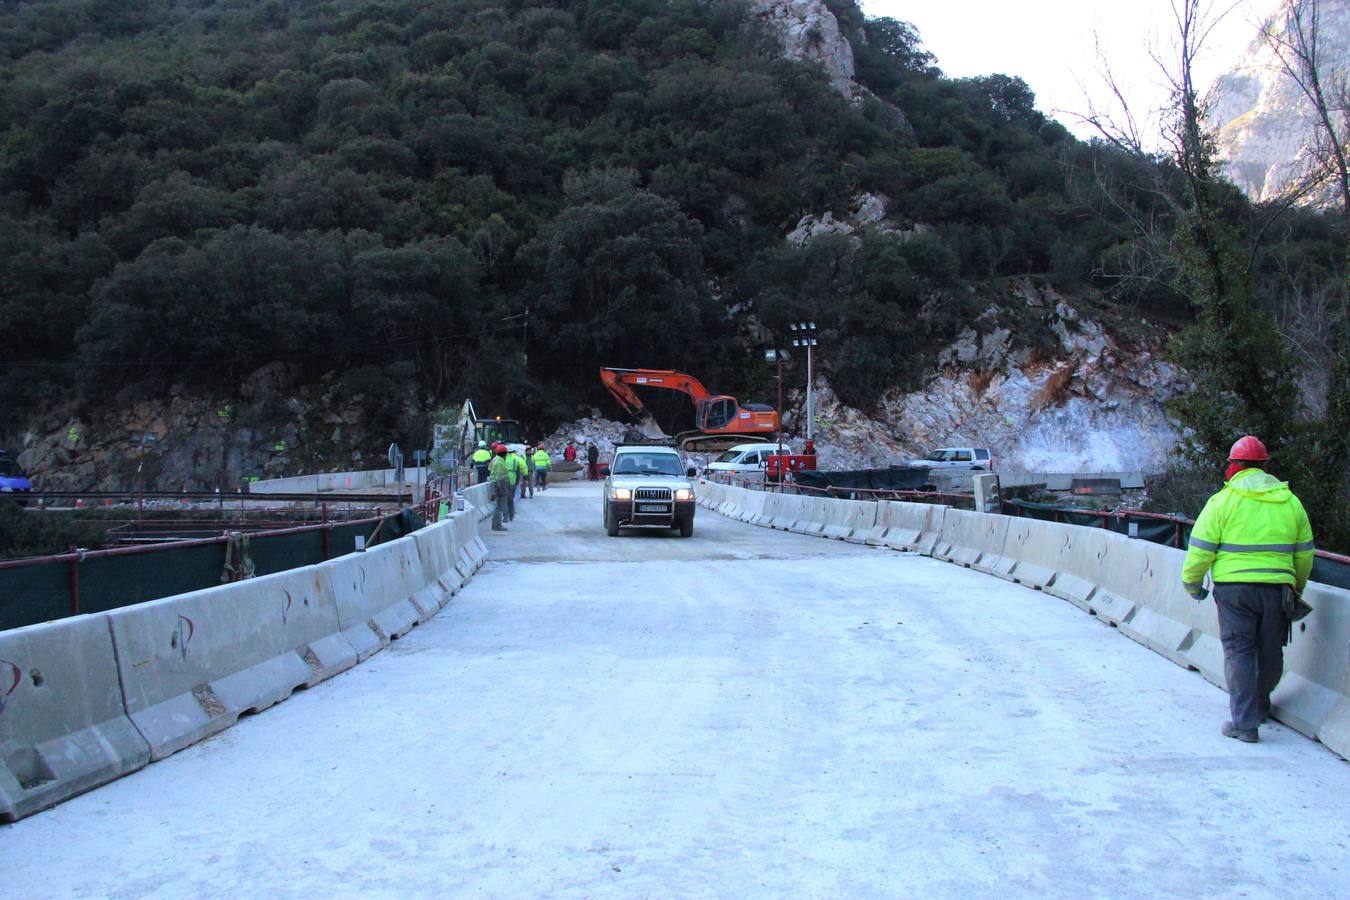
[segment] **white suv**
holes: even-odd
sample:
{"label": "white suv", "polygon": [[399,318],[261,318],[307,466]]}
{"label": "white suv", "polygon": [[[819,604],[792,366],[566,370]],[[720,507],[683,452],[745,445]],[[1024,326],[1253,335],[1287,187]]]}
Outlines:
{"label": "white suv", "polygon": [[621,526],[651,526],[665,528],[678,528],[682,537],[692,536],[696,505],[692,481],[693,469],[686,469],[682,455],[674,447],[645,445],[621,445],[615,451],[604,487],[603,520],[608,536],[617,536]]}
{"label": "white suv", "polygon": [[993,471],[993,460],[989,448],[969,447],[960,448],[942,448],[933,451],[921,460],[911,460],[910,465],[925,466],[935,471],[954,469],[982,470]]}

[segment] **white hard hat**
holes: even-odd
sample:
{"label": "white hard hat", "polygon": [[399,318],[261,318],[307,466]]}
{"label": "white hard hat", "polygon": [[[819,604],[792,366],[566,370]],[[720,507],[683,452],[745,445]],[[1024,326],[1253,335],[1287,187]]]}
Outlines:
{"label": "white hard hat", "polygon": [[479,448],[484,448],[487,446],[485,441],[481,440],[477,443]]}

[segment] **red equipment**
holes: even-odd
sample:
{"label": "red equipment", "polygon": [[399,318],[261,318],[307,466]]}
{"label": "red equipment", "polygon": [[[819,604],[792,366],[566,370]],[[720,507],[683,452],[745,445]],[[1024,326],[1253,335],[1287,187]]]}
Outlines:
{"label": "red equipment", "polygon": [[1241,437],[1232,447],[1228,456],[1230,460],[1251,462],[1264,461],[1268,460],[1268,453],[1266,447],[1258,438],[1249,435]]}
{"label": "red equipment", "polygon": [[677,391],[687,394],[695,403],[695,429],[677,434],[676,441],[683,449],[709,450],[727,447],[750,440],[768,440],[780,430],[780,419],[776,410],[763,404],[740,406],[735,398],[724,395],[713,395],[694,376],[670,370],[606,368],[600,368],[600,377],[605,386],[626,410],[638,418],[640,427],[650,436],[656,428],[652,416],[630,385]]}
{"label": "red equipment", "polygon": [[783,455],[773,454],[768,457],[766,473],[770,479],[776,479],[781,476],[785,468],[788,473],[795,473],[799,471],[816,469],[816,456],[812,454]]}

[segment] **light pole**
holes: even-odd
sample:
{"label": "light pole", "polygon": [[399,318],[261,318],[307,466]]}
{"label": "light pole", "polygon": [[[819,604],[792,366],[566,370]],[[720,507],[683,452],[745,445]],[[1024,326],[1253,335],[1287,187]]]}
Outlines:
{"label": "light pole", "polygon": [[817,327],[814,321],[789,323],[789,328],[792,333],[792,347],[805,347],[807,352],[807,376],[806,415],[807,421],[806,440],[810,442],[813,438],[814,411],[813,404],[813,349],[817,344]]}
{"label": "light pole", "polygon": [[[777,433],[778,453],[780,467],[781,467],[783,454],[782,433],[783,390],[782,371],[782,364],[788,357],[785,350],[775,349],[765,350],[765,360],[771,364],[775,364],[777,368],[778,396],[777,414],[779,418]],[[779,478],[781,484],[783,474],[780,468]]]}

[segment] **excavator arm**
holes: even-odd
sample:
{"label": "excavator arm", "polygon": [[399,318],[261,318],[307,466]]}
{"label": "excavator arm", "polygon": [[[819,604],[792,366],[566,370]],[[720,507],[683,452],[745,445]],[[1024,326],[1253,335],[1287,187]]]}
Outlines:
{"label": "excavator arm", "polygon": [[601,367],[600,374],[602,382],[610,392],[627,411],[641,419],[647,419],[652,416],[630,385],[635,385],[679,391],[689,396],[695,404],[710,398],[710,394],[701,382],[692,376],[671,370],[629,369]]}
{"label": "excavator arm", "polygon": [[685,449],[711,448],[716,441],[728,446],[741,440],[764,440],[766,435],[776,433],[780,426],[778,413],[768,407],[753,405],[742,409],[732,397],[711,394],[699,380],[685,373],[669,370],[633,369],[602,367],[599,372],[602,382],[623,408],[638,419],[639,427],[648,437],[665,437],[652,416],[634,390],[633,386],[666,389],[686,394],[694,404],[696,430],[680,433],[674,440]]}

